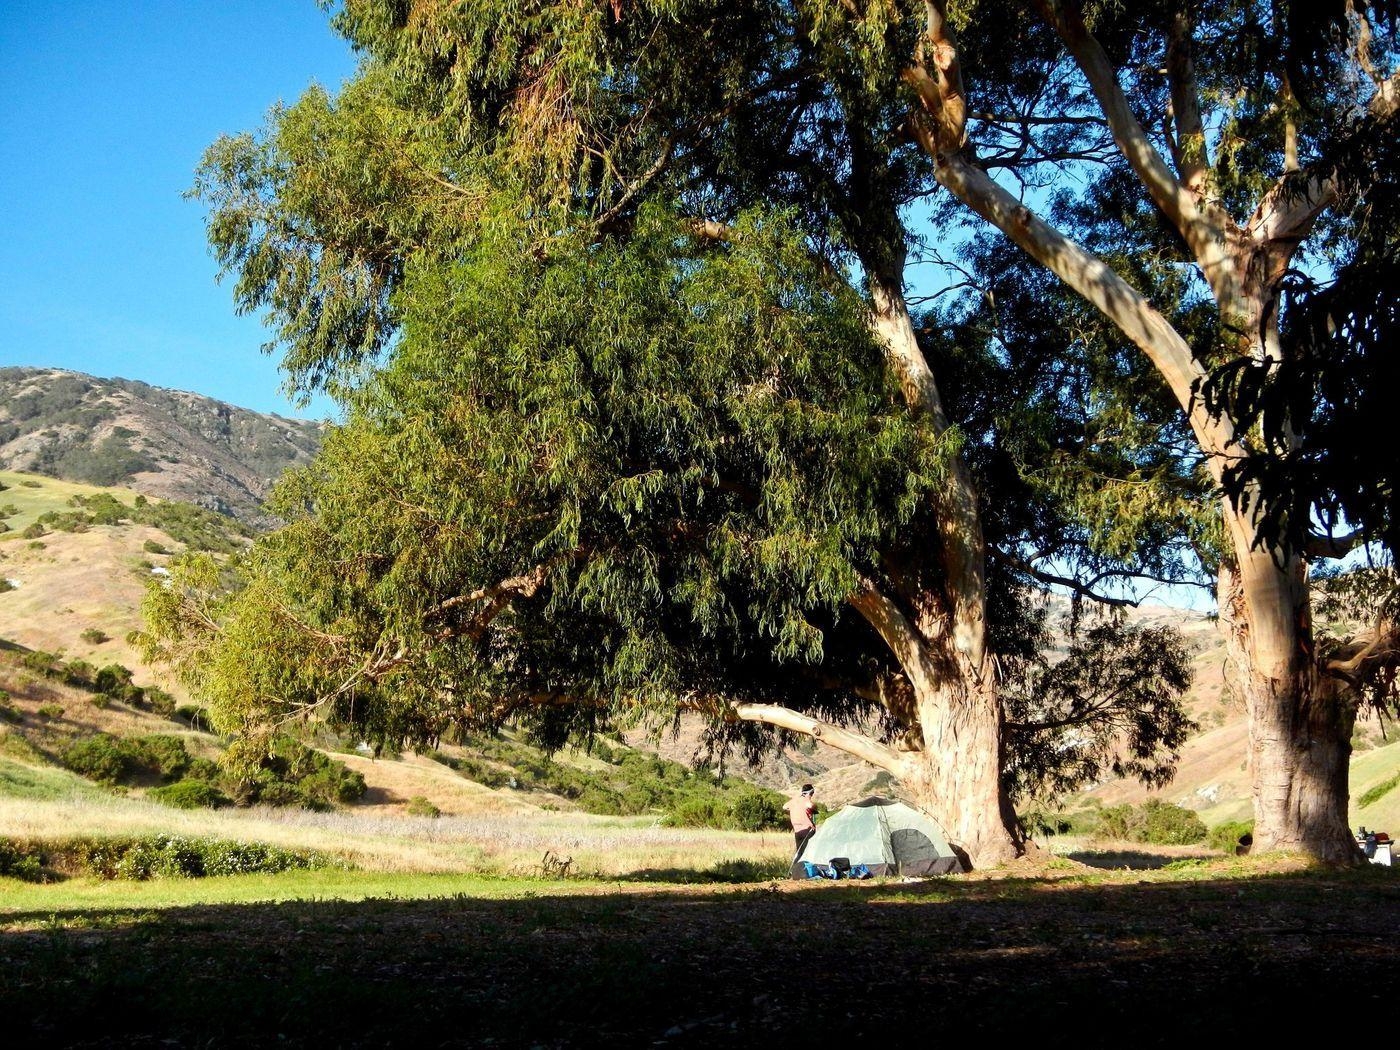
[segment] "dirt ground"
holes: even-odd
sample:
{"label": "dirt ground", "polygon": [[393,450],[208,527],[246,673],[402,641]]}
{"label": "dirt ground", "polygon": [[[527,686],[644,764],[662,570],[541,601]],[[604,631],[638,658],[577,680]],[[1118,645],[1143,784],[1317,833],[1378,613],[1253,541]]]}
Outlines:
{"label": "dirt ground", "polygon": [[0,1011],[11,1045],[42,1047],[681,1047],[814,1045],[995,1045],[1012,1038],[1049,1046],[1112,1047],[1281,1043],[1303,1029],[1360,1039],[1394,1030],[1400,883],[1392,868],[1337,872],[1225,869],[1192,881],[1152,881],[1132,872],[1093,878],[1063,860],[989,877],[870,883],[772,883],[740,888],[595,885],[569,895],[263,904],[76,916],[13,916],[0,939]]}

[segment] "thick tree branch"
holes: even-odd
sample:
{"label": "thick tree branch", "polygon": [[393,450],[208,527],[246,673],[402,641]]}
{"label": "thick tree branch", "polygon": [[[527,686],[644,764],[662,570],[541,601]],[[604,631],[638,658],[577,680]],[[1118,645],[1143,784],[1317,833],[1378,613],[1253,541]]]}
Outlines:
{"label": "thick tree branch", "polygon": [[1353,532],[1342,536],[1328,536],[1316,535],[1309,538],[1304,547],[1304,554],[1311,559],[1323,558],[1328,559],[1340,559],[1366,542],[1366,536],[1360,532]]}
{"label": "thick tree branch", "polygon": [[896,776],[906,773],[906,760],[899,751],[854,731],[810,717],[777,705],[746,703],[734,703],[728,709],[731,716],[744,721],[755,721],[804,734],[887,771]]}
{"label": "thick tree branch", "polygon": [[1183,7],[1171,15],[1168,33],[1167,68],[1171,99],[1171,108],[1175,129],[1173,140],[1176,167],[1184,187],[1200,201],[1204,195],[1210,170],[1210,163],[1200,110],[1199,93],[1195,74],[1193,52],[1193,27],[1190,12]]}
{"label": "thick tree branch", "polygon": [[1370,636],[1358,639],[1345,649],[1343,654],[1328,660],[1323,665],[1323,671],[1328,675],[1342,680],[1354,687],[1359,686],[1368,676],[1379,668],[1400,666],[1400,623],[1382,622]]}
{"label": "thick tree branch", "polygon": [[923,640],[905,614],[894,601],[884,594],[869,579],[862,579],[860,589],[847,600],[877,632],[908,675],[922,677],[926,653]]}
{"label": "thick tree branch", "polygon": [[1035,0],[1036,5],[1064,42],[1087,81],[1109,124],[1115,143],[1156,204],[1169,219],[1187,243],[1219,303],[1238,299],[1238,276],[1228,251],[1228,241],[1235,233],[1233,222],[1220,206],[1205,206],[1193,189],[1177,179],[1133,113],[1113,67],[1102,47],[1086,26],[1077,0]]}
{"label": "thick tree branch", "polygon": [[961,153],[936,156],[938,181],[1104,314],[1123,334],[1144,352],[1165,381],[1187,418],[1217,477],[1234,444],[1234,432],[1227,418],[1213,418],[1194,394],[1207,375],[1180,334],[1146,299],[1114,270],[1034,214]]}

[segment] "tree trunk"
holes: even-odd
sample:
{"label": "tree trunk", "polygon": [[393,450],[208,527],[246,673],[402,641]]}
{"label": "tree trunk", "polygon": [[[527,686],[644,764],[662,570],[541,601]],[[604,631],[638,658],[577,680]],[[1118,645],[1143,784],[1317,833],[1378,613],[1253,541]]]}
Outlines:
{"label": "tree trunk", "polygon": [[1025,851],[1025,840],[1002,784],[1002,742],[1000,705],[990,673],[963,679],[954,675],[916,692],[924,750],[907,758],[908,770],[902,780],[914,803],[937,818],[954,847],[965,852],[964,861],[979,869],[1012,861]]}
{"label": "tree trunk", "polygon": [[1327,863],[1359,863],[1361,855],[1349,828],[1347,809],[1350,744],[1355,715],[1353,705],[1319,674],[1313,649],[1305,564],[1301,559],[1250,548],[1254,526],[1227,503],[1223,510],[1235,543],[1235,564],[1221,568],[1221,623],[1249,716],[1251,774],[1255,820],[1253,840],[1255,850],[1300,850]]}

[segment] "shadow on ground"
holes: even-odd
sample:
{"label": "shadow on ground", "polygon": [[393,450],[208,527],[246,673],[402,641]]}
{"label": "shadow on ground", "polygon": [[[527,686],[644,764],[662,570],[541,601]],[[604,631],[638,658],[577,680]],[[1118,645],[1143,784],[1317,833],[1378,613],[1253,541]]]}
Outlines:
{"label": "shadow on ground", "polygon": [[577,896],[301,902],[56,915],[10,915],[0,941],[0,1011],[10,1045],[30,1047],[559,1047],[860,1045],[991,1045],[1028,1038],[1035,1045],[1092,1047],[1205,1045],[1283,1037],[1307,1018],[1349,1019],[1385,1015],[1399,974],[1393,935],[1400,912],[1400,879],[1364,872],[1241,880],[1094,885],[1034,880],[934,880],[917,884],[831,884],[694,891],[629,888]]}

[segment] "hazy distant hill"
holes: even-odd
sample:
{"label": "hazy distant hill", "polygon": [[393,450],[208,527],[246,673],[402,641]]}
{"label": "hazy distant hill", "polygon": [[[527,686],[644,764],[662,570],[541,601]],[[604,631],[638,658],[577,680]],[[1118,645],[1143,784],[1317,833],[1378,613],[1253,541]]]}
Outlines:
{"label": "hazy distant hill", "polygon": [[253,523],[261,523],[260,505],[273,481],[290,467],[306,463],[319,447],[322,424],[249,411],[196,394],[159,388],[138,381],[100,378],[56,369],[0,367],[0,467],[102,486],[121,485],[152,496],[192,503]]}

